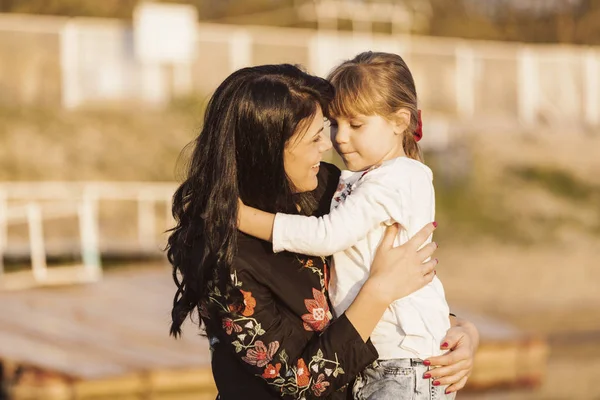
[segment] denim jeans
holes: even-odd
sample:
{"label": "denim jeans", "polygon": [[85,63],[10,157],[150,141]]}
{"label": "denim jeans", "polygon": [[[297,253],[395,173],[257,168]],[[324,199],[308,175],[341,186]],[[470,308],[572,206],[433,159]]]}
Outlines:
{"label": "denim jeans", "polygon": [[445,394],[446,386],[433,386],[433,379],[424,379],[423,375],[430,369],[419,359],[393,359],[389,360],[378,360],[358,375],[353,387],[353,396],[355,400],[454,400],[456,393]]}

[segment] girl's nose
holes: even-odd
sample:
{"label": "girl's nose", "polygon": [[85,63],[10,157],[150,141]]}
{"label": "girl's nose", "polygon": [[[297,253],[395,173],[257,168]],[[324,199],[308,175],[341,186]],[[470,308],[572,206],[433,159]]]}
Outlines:
{"label": "girl's nose", "polygon": [[322,133],[323,137],[323,140],[321,141],[321,145],[320,149],[319,149],[321,153],[325,152],[331,149],[332,147],[332,143],[330,139],[329,135],[324,132]]}
{"label": "girl's nose", "polygon": [[345,129],[341,129],[338,125],[334,131],[332,128],[332,136],[337,144],[343,144],[347,143],[349,139],[349,135]]}

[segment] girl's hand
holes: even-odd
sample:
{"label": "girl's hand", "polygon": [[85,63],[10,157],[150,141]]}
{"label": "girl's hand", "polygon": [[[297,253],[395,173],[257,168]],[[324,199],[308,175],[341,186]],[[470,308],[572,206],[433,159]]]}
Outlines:
{"label": "girl's hand", "polygon": [[438,245],[434,241],[419,249],[431,235],[438,224],[430,223],[423,228],[406,243],[397,247],[393,247],[394,241],[398,233],[398,223],[388,227],[375,255],[371,268],[368,286],[375,287],[374,293],[380,300],[389,304],[418,290],[430,283],[435,275],[435,267],[438,263],[438,259],[425,260],[432,256]]}
{"label": "girl's hand", "polygon": [[464,387],[472,371],[475,353],[479,344],[479,333],[476,327],[471,323],[465,320],[457,319],[457,325],[450,328],[442,342],[441,348],[451,350],[442,356],[428,358],[425,362],[437,367],[429,371],[424,377],[426,379],[428,373],[432,380],[442,386],[449,385],[446,389],[446,393],[456,392]]}

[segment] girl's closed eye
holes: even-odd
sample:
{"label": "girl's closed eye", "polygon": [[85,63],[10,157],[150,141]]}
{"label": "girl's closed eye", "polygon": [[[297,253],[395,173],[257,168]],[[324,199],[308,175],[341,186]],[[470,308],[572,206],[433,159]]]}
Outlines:
{"label": "girl's closed eye", "polygon": [[363,126],[364,125],[364,121],[362,121],[358,118],[350,118],[348,122],[349,126],[353,129],[357,129]]}

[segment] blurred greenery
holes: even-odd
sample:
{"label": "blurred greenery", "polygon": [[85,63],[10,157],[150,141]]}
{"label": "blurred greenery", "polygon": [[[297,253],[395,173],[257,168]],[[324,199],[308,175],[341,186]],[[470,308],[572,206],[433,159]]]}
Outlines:
{"label": "blurred greenery", "polygon": [[568,172],[553,168],[537,166],[535,167],[527,166],[512,167],[509,172],[526,183],[534,184],[539,186],[558,196],[575,201],[589,201],[594,197],[600,195],[600,187],[588,183],[578,179]]}
{"label": "blurred greenery", "polygon": [[[200,128],[207,97],[189,97],[175,99],[166,111],[136,110],[126,107],[121,110],[91,109],[68,112],[60,109],[0,108],[0,180],[114,180],[169,181],[180,179],[186,155],[182,151],[192,140]],[[539,165],[532,161],[528,164],[514,165],[510,162],[500,167],[490,164],[489,155],[476,146],[461,145],[458,141],[446,150],[426,154],[426,163],[434,170],[437,205],[437,220],[448,229],[438,231],[441,238],[456,240],[477,237],[487,237],[497,241],[524,244],[557,239],[564,226],[600,236],[600,187],[573,175],[567,170]],[[557,208],[545,207],[549,204],[558,204]],[[493,177],[488,177],[490,169],[495,172]],[[545,206],[538,208],[536,200]]]}

